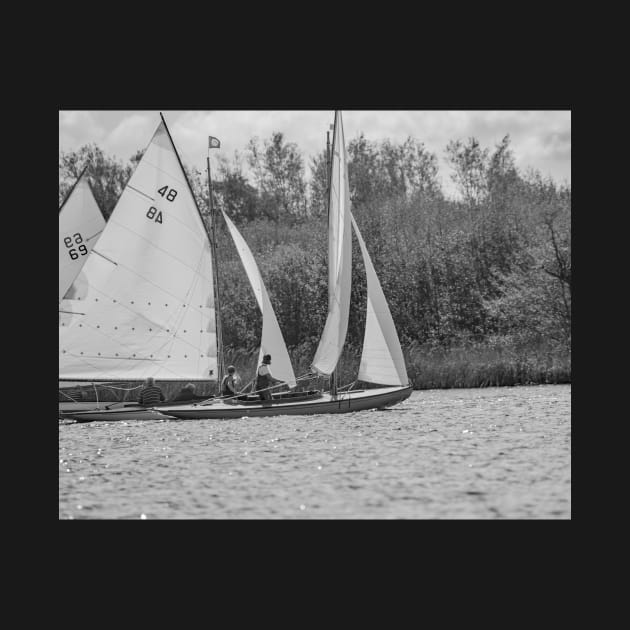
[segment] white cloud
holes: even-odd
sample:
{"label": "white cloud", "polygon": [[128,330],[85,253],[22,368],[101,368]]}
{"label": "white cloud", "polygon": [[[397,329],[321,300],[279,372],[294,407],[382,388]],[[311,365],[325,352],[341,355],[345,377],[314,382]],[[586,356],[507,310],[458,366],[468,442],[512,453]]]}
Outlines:
{"label": "white cloud", "polygon": [[97,123],[94,112],[86,111],[59,111],[59,149],[70,151],[77,149],[84,144],[95,142],[97,143],[101,142],[105,133],[105,129]]}
{"label": "white cloud", "polygon": [[[438,156],[442,183],[447,191],[453,191],[448,164],[445,159],[445,149],[448,141],[476,136],[484,147],[492,149],[506,134],[510,135],[512,148],[519,168],[533,167],[559,181],[571,181],[571,111],[416,111],[344,110],[343,117],[346,140],[352,140],[362,131],[370,141],[380,141],[387,138],[400,143],[410,136],[422,142]],[[209,134],[221,140],[221,154],[232,160],[235,150],[242,153],[251,137],[257,136],[262,140],[269,138],[273,131],[282,131],[287,141],[296,143],[304,156],[305,170],[309,173],[310,158],[325,148],[327,130],[334,118],[334,112],[325,110],[272,110],[266,111],[244,110],[217,110],[213,111],[163,111],[164,115],[176,145],[184,163],[205,170]],[[145,148],[160,120],[158,111],[100,112],[59,112],[60,148],[74,150],[89,142],[97,142],[109,153],[126,160],[137,150]],[[213,170],[216,165],[217,151],[210,151]]]}
{"label": "white cloud", "polygon": [[155,119],[149,113],[132,113],[120,121],[110,133],[106,135],[103,141],[103,149],[107,152],[112,154],[126,161],[139,149],[144,149],[148,144],[159,122],[159,115]]}

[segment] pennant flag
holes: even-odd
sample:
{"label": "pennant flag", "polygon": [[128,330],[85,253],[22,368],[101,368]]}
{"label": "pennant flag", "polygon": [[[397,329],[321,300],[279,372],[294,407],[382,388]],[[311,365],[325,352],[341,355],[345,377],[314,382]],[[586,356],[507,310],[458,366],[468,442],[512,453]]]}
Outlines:
{"label": "pennant flag", "polygon": [[220,142],[217,138],[210,136],[209,139],[209,148],[220,148]]}

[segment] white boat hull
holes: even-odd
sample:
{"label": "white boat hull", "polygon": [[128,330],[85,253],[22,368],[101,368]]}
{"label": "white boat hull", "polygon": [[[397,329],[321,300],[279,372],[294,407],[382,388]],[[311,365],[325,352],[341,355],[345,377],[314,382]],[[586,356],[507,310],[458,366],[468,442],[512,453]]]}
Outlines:
{"label": "white boat hull", "polygon": [[258,417],[282,415],[304,415],[345,413],[373,409],[387,408],[399,403],[408,398],[412,391],[412,387],[389,387],[376,389],[342,392],[333,398],[329,393],[323,394],[319,399],[294,402],[283,402],[263,403],[256,405],[241,405],[227,404],[218,400],[205,404],[195,404],[167,407],[156,407],[155,409],[178,419],[235,419],[245,417]]}

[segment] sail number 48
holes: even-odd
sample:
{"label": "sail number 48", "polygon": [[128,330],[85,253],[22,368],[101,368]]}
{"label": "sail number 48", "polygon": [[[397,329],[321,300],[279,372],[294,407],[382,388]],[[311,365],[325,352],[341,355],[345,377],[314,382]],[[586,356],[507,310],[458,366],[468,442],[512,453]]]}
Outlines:
{"label": "sail number 48", "polygon": [[[156,192],[169,201],[173,202],[177,195],[177,191],[174,189],[170,189],[165,185]],[[162,212],[153,206],[151,206],[147,212],[146,217],[158,223],[162,224],[163,221]]]}
{"label": "sail number 48", "polygon": [[171,188],[170,191],[167,185],[164,186],[158,190],[158,193],[163,197],[172,202],[175,198],[177,194],[176,190]]}
{"label": "sail number 48", "polygon": [[[89,254],[85,244],[83,244],[83,240],[80,233],[76,233],[71,237],[69,236],[64,238],[64,243],[66,247],[69,250],[68,253],[71,259],[75,260],[79,257],[79,253],[82,255],[83,256]],[[79,246],[75,249],[73,245]],[[77,253],[77,248],[80,251]]]}

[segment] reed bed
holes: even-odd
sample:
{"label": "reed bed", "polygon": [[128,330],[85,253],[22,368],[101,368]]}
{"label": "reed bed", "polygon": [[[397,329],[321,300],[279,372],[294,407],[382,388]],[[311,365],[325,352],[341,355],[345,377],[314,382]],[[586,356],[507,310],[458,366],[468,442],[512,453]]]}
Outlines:
{"label": "reed bed", "polygon": [[[414,389],[466,388],[522,385],[571,383],[571,357],[569,349],[550,345],[543,342],[516,345],[494,341],[487,342],[466,343],[448,348],[436,347],[426,344],[412,343],[402,347],[409,378]],[[338,387],[352,384],[357,378],[360,360],[360,348],[351,347],[345,349],[340,358],[337,369]],[[254,377],[258,360],[258,351],[230,350],[225,354],[241,376],[243,386]],[[307,345],[289,350],[296,377],[309,372],[315,349]],[[314,378],[299,382],[297,389],[328,388],[328,378]],[[364,388],[375,386],[358,380],[356,384]]]}
{"label": "reed bed", "polygon": [[571,359],[569,350],[553,348],[544,343],[519,346],[499,345],[492,343],[477,343],[448,348],[433,348],[427,345],[413,344],[404,349],[408,373],[414,389],[469,388],[479,387],[571,383]]}
{"label": "reed bed", "polygon": [[[433,347],[429,344],[412,343],[402,347],[410,383],[415,390],[571,383],[571,350],[553,347],[546,343],[515,345],[495,342],[468,343],[448,348]],[[139,391],[139,382],[98,385],[96,390],[90,383],[68,393],[77,400],[135,401]],[[228,348],[225,352],[225,365],[234,365],[240,380],[239,387],[244,388],[254,379],[258,362],[258,350]],[[338,364],[337,375],[339,388],[355,383],[355,387],[375,387],[376,385],[356,380],[360,361],[360,349],[351,347],[344,350]],[[314,351],[309,345],[289,349],[295,373],[298,377],[309,373]],[[298,381],[298,390],[319,389],[329,389],[329,378],[314,377]],[[158,382],[167,400],[172,399],[188,381]],[[195,382],[196,394],[212,396],[218,391],[216,381]],[[58,398],[60,402],[69,400],[61,392]],[[273,359],[271,367],[273,374]]]}

